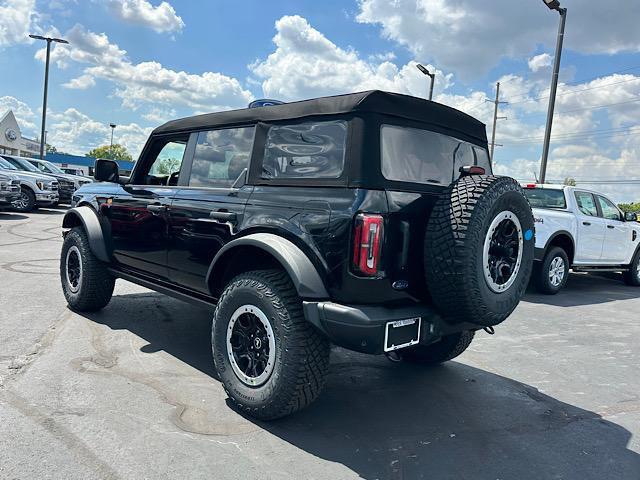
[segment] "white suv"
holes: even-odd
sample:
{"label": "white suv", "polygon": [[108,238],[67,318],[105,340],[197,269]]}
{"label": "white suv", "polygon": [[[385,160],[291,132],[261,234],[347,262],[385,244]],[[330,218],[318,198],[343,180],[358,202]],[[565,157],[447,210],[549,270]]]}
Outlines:
{"label": "white suv", "polygon": [[613,202],[600,193],[577,187],[554,185],[527,184],[522,186],[533,210],[536,228],[534,280],[539,291],[549,294],[554,294],[561,290],[567,282],[569,269],[576,271],[607,271],[622,272],[626,283],[635,286],[640,286],[640,226],[636,214],[623,214]]}

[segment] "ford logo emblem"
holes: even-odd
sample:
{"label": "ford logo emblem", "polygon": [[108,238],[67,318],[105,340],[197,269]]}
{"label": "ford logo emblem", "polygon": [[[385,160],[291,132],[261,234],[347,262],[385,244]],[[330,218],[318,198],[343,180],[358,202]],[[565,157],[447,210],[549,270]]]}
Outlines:
{"label": "ford logo emblem", "polygon": [[248,108],[254,108],[270,106],[281,105],[285,103],[281,101],[272,99],[257,99],[248,104]]}

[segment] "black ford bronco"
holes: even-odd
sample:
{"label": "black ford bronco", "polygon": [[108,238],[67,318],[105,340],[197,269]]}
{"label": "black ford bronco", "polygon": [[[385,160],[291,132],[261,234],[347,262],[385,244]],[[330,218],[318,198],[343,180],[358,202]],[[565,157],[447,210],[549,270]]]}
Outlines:
{"label": "black ford bronco", "polygon": [[203,115],[169,122],[153,131],[130,177],[119,176],[116,163],[98,159],[95,168],[96,183],[83,186],[74,194],[73,205],[63,219],[64,237],[60,267],[62,287],[71,310],[92,312],[108,305],[117,277],[181,299],[213,307],[212,346],[215,368],[231,400],[241,410],[260,419],[275,419],[303,408],[319,396],[328,367],[330,342],[358,352],[389,355],[392,359],[427,364],[449,361],[467,349],[477,329],[490,328],[504,321],[516,307],[528,284],[534,255],[534,224],[531,208],[516,180],[492,175],[484,124],[447,106],[404,95],[373,91]]}

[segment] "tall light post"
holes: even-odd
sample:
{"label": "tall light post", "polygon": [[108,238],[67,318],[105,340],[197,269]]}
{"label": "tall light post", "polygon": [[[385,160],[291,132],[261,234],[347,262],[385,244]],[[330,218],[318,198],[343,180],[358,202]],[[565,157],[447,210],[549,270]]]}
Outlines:
{"label": "tall light post", "polygon": [[110,148],[109,152],[113,160],[113,141],[114,131],[117,125],[114,123],[110,123],[109,125],[111,128],[111,135]]}
{"label": "tall light post", "polygon": [[45,137],[46,115],[47,105],[48,83],[50,56],[50,48],[52,42],[66,44],[70,43],[63,39],[30,34],[29,37],[38,40],[43,40],[47,42],[44,87],[44,94],[42,112],[42,118],[40,142],[40,158],[44,160],[45,150]]}
{"label": "tall light post", "polygon": [[421,73],[430,77],[431,80],[430,85],[429,96],[429,100],[432,100],[433,96],[434,85],[435,77],[435,72],[431,73],[428,69],[421,64],[416,64],[416,66]]}
{"label": "tall light post", "polygon": [[548,8],[559,12],[560,16],[560,20],[558,34],[551,85],[547,118],[541,165],[539,183],[545,183],[548,158],[550,146],[550,140],[552,128],[558,82],[561,58],[564,36],[567,12],[567,8],[561,8],[559,0],[542,0]]}

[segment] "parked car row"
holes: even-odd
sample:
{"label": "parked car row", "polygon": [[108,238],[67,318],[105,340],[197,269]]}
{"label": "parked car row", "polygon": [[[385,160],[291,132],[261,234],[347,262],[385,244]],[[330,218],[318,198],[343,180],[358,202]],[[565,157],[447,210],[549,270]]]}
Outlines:
{"label": "parked car row", "polygon": [[29,212],[38,207],[55,206],[59,204],[70,204],[74,192],[84,184],[91,183],[92,179],[82,176],[67,174],[50,162],[44,160],[1,154],[0,159],[0,172],[1,178],[7,178],[3,182],[7,185],[7,189],[0,196],[0,205],[9,205],[12,209],[22,212]]}

